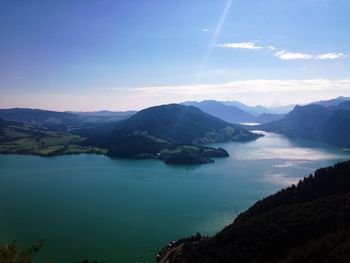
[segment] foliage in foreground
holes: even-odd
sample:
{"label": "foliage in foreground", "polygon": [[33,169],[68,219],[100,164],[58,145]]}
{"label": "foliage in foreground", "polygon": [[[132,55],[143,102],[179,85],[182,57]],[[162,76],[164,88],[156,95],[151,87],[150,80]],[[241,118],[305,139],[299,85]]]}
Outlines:
{"label": "foliage in foreground", "polygon": [[[31,247],[32,248],[26,249],[22,249],[18,247],[15,241],[10,244],[2,245],[0,245],[0,263],[34,263],[34,258],[39,252],[45,242],[45,240],[41,240],[36,244]],[[96,261],[90,261],[86,259],[77,263],[99,263]]]}
{"label": "foliage in foreground", "polygon": [[40,240],[39,242],[28,249],[22,249],[18,248],[15,241],[10,244],[0,246],[0,263],[32,263],[33,258],[34,258],[42,247],[45,241],[46,240]]}

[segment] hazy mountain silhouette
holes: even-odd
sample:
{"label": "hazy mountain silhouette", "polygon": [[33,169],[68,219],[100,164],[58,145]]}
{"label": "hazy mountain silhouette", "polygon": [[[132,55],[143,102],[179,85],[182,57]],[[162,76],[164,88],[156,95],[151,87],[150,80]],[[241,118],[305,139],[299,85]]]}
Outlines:
{"label": "hazy mountain silhouette", "polygon": [[253,127],[256,129],[285,134],[288,136],[323,141],[339,147],[350,147],[350,138],[349,134],[350,128],[350,111],[348,110],[350,103],[348,102],[343,102],[338,105],[327,108],[316,104],[312,104],[304,106],[296,106],[293,111],[286,115],[283,119],[260,125]]}

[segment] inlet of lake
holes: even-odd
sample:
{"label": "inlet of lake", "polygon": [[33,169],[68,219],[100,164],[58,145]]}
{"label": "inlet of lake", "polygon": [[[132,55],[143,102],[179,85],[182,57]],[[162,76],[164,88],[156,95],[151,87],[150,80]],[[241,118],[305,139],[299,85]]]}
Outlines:
{"label": "inlet of lake", "polygon": [[41,239],[46,239],[44,246],[34,261],[40,263],[75,263],[84,259],[95,260],[99,262],[153,262],[158,251],[169,242],[199,232],[206,235],[212,235],[233,221],[236,216],[258,200],[296,182],[301,178],[308,175],[318,168],[331,165],[339,161],[350,159],[350,153],[316,142],[286,138],[282,135],[265,133],[265,137],[246,143],[231,142],[214,145],[226,149],[231,157],[218,159],[212,164],[185,166],[168,165],[156,160],[129,160],[113,159],[100,155],[76,155],[47,158],[31,156],[9,155],[0,155],[0,243],[4,244],[16,240],[19,247],[29,247]]}

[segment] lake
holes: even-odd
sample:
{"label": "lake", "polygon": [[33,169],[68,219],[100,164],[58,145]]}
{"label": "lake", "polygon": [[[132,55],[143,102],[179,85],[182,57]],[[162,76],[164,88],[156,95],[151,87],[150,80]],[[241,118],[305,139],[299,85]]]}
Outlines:
{"label": "lake", "polygon": [[350,154],[324,144],[302,140],[289,139],[281,135],[265,133],[266,136],[250,143],[236,143],[214,144],[225,149],[231,154],[228,158],[218,159],[212,164],[189,166],[169,166],[160,161],[152,160],[127,160],[113,159],[100,155],[77,155],[48,158],[30,156],[8,155],[0,155],[0,241],[3,244],[15,239],[21,247],[28,247],[40,239],[46,238],[46,243],[36,258],[36,262],[73,263],[86,258],[100,262],[153,262],[158,251],[170,241],[200,232],[209,235],[213,234],[232,222],[237,215],[259,199],[295,182],[319,168],[350,158]]}

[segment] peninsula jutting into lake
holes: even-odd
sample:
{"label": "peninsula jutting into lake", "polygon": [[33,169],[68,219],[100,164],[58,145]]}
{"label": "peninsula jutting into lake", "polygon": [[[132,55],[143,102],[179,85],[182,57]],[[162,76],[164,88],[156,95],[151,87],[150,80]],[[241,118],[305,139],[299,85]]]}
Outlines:
{"label": "peninsula jutting into lake", "polygon": [[72,154],[89,153],[106,154],[111,157],[138,159],[158,159],[163,160],[168,164],[185,164],[212,163],[214,157],[226,157],[230,154],[222,148],[217,149],[203,145],[211,143],[234,141],[251,141],[263,135],[250,132],[243,128],[210,115],[194,107],[175,104],[170,104],[149,108],[136,113],[125,120],[113,121],[107,121],[92,117],[88,115],[82,118],[77,114],[61,112],[55,112],[42,110],[20,109],[14,109],[0,110],[0,115],[8,120],[1,119],[1,144],[0,153],[25,154],[30,154],[42,156],[52,156],[64,154]]}

